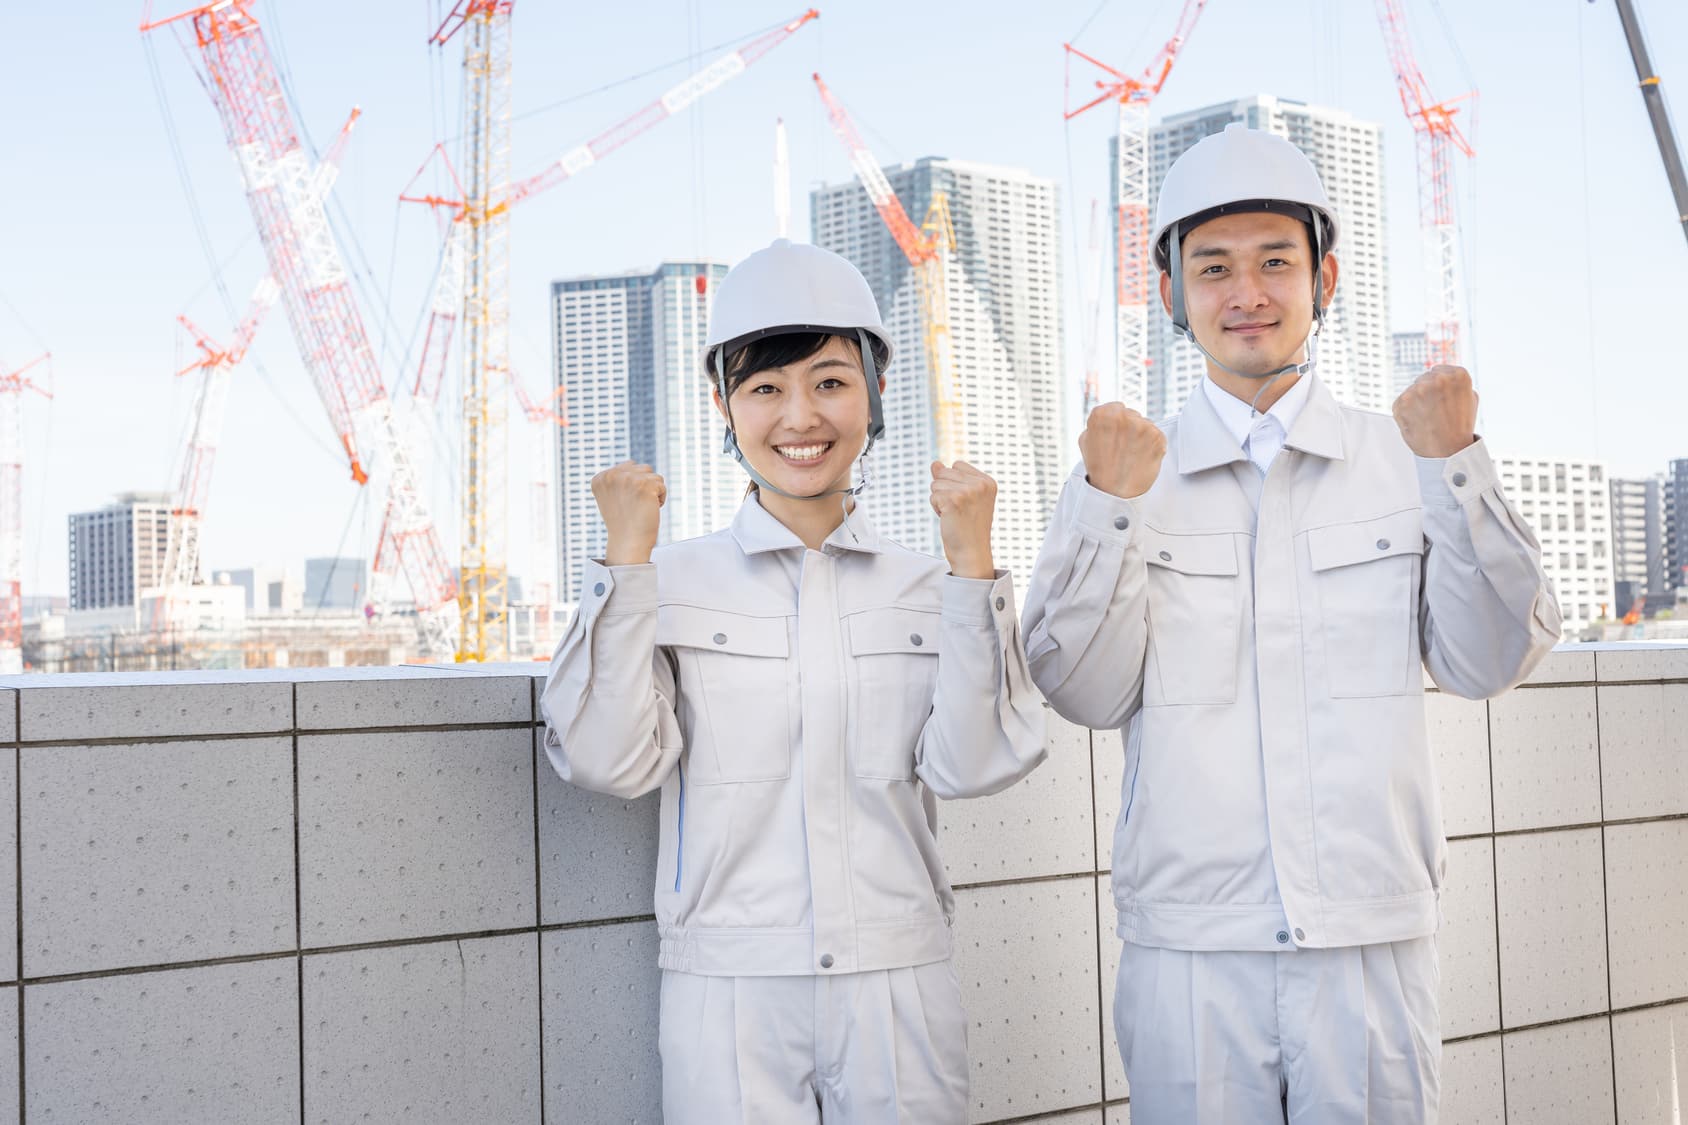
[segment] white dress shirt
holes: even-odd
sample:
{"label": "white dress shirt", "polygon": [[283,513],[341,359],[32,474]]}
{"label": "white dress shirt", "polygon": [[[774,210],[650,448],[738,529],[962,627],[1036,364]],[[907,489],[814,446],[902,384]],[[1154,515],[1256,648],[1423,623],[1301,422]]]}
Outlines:
{"label": "white dress shirt", "polygon": [[1281,448],[1308,398],[1311,378],[1303,375],[1264,413],[1256,413],[1249,404],[1221,388],[1211,378],[1203,379],[1204,390],[1226,430],[1233,435],[1244,452],[1263,475]]}

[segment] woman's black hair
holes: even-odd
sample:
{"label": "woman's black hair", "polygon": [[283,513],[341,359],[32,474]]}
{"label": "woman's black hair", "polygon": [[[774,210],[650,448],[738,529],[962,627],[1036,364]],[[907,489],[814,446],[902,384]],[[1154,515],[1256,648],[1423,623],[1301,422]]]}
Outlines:
{"label": "woman's black hair", "polygon": [[[795,332],[760,337],[727,356],[727,399],[747,380],[762,371],[783,367],[809,359],[823,349],[834,336],[844,341],[854,350],[859,350],[858,342],[853,336],[824,332]],[[888,349],[878,337],[868,334],[877,372],[883,375],[888,359]],[[713,350],[706,356],[706,364],[712,384],[716,381],[716,356]]]}

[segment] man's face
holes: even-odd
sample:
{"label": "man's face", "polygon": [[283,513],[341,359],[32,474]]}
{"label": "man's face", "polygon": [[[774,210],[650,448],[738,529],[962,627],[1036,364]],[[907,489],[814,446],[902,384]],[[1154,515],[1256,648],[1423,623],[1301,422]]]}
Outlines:
{"label": "man's face", "polygon": [[[1212,218],[1181,238],[1187,322],[1204,348],[1227,367],[1248,374],[1263,374],[1300,361],[1313,323],[1312,256],[1306,226],[1297,219],[1271,212],[1252,212]],[[1328,303],[1335,288],[1337,268],[1334,255],[1324,255],[1324,299]],[[1170,313],[1170,277],[1161,274],[1162,302]]]}

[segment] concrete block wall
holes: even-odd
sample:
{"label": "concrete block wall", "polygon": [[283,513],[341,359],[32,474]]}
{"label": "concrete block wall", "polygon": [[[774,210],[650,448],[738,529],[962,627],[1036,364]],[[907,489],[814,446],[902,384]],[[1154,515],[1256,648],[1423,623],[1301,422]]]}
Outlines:
{"label": "concrete block wall", "polygon": [[[0,683],[0,914],[0,1036],[0,1122],[659,1122],[654,923],[655,797],[629,803],[575,790],[554,777],[538,744],[532,666],[429,668],[15,678]],[[1442,931],[1445,1123],[1678,1122],[1688,1069],[1688,649],[1587,646],[1555,652],[1530,684],[1492,705],[1429,697],[1451,850]],[[958,891],[957,960],[968,1006],[974,1122],[1126,1123],[1130,1105],[1111,1025],[1111,987],[1118,956],[1106,870],[1121,784],[1119,737],[1054,722],[1049,761],[1020,786],[990,799],[942,806],[942,846]]]}

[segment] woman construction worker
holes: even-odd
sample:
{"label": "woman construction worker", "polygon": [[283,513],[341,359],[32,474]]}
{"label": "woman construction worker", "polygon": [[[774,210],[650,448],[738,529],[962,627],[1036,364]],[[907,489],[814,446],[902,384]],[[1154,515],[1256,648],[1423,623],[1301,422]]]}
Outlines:
{"label": "woman construction worker", "polygon": [[586,566],[579,611],[556,652],[542,698],[548,756],[565,781],[625,798],[662,790],[657,884],[664,1117],[669,1124],[964,1122],[967,1105],[966,1025],[952,955],[953,896],[936,845],[935,799],[988,795],[1015,783],[1044,759],[1042,706],[1025,665],[1011,580],[991,559],[995,482],[967,464],[932,464],[931,497],[948,565],[881,538],[857,498],[853,470],[883,431],[881,396],[891,345],[869,286],[853,264],[826,250],[781,240],[745,259],[718,284],[705,358],[731,452],[753,483],[729,528],[656,549],[665,481],[648,466],[624,462],[597,475],[592,487],[609,535],[605,560]]}

